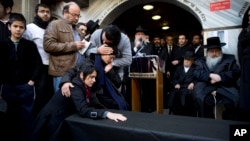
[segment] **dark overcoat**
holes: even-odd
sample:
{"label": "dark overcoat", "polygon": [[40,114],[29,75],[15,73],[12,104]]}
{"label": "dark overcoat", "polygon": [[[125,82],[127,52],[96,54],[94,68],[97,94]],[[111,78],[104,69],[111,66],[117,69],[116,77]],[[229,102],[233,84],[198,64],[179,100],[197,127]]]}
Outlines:
{"label": "dark overcoat", "polygon": [[75,87],[70,89],[71,95],[71,97],[64,97],[61,92],[61,90],[58,90],[57,92],[40,112],[34,123],[32,138],[32,141],[49,141],[62,140],[61,128],[63,122],[66,117],[76,112],[81,116],[95,119],[99,118],[103,118],[103,115],[105,111],[104,106],[100,104],[95,95],[92,95],[90,99],[90,105],[88,104],[86,96],[84,84],[78,75],[71,81],[74,86]]}
{"label": "dark overcoat", "polygon": [[240,109],[250,111],[250,103],[249,105],[250,97],[250,33],[247,29],[243,29],[238,38],[238,54],[239,62],[241,67],[240,86],[240,94],[239,107]]}
{"label": "dark overcoat", "polygon": [[10,31],[8,29],[7,24],[3,23],[4,22],[0,21],[0,41],[4,40],[10,36]]}
{"label": "dark overcoat", "polygon": [[[223,55],[222,60],[213,68],[216,68],[212,71],[211,71],[206,64],[205,58],[197,60],[196,63],[196,68],[194,74],[194,76],[197,81],[194,91],[194,96],[197,103],[198,100],[202,104],[203,104],[204,100],[204,99],[207,95],[211,94],[211,92],[215,90],[221,95],[231,101],[232,101],[232,105],[237,106],[239,99],[239,89],[237,83],[238,77],[239,79],[240,70],[236,62],[234,55],[224,54]],[[211,73],[215,73],[220,75],[221,77],[221,82],[216,83],[211,85],[209,75]],[[198,105],[201,107],[203,107],[203,105]]]}
{"label": "dark overcoat", "polygon": [[196,66],[192,65],[187,72],[185,72],[184,67],[185,66],[181,65],[179,66],[178,66],[174,75],[173,80],[173,87],[177,84],[178,84],[182,87],[179,90],[175,89],[171,90],[169,97],[169,101],[168,102],[169,106],[173,106],[172,105],[174,101],[174,97],[177,92],[179,93],[181,99],[181,103],[183,107],[184,106],[186,102],[186,97],[187,95],[192,93],[193,92],[187,89],[189,84],[191,83],[195,83],[195,82],[194,78],[193,73],[195,69],[195,67]]}
{"label": "dark overcoat", "polygon": [[198,59],[205,57],[204,56],[204,46],[202,44],[197,51],[196,53],[195,51],[195,58]]}

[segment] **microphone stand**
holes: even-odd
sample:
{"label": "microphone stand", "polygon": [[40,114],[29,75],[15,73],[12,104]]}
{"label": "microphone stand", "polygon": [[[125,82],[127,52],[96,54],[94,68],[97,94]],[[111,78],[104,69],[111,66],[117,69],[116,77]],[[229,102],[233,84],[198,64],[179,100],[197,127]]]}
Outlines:
{"label": "microphone stand", "polygon": [[144,49],[145,46],[143,40],[140,46],[142,47],[137,51],[138,52],[134,55],[137,56],[146,56],[146,54],[144,53],[140,53],[141,50]]}

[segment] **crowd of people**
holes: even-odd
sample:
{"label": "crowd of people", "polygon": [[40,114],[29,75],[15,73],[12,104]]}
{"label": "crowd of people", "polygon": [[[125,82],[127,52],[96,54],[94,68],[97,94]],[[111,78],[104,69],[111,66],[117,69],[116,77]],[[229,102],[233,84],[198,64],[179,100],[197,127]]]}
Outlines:
{"label": "crowd of people", "polygon": [[[12,0],[0,0],[0,63],[3,67],[0,71],[0,98],[7,102],[7,110],[0,112],[1,132],[4,128],[3,136],[9,140],[36,141],[53,140],[60,140],[60,128],[65,118],[75,113],[83,117],[98,119],[108,119],[118,122],[127,120],[126,116],[119,113],[113,113],[108,109],[125,110],[131,110],[131,81],[129,75],[129,68],[134,57],[152,55],[156,55],[164,64],[162,69],[163,73],[164,108],[169,108],[169,114],[198,117],[211,118],[215,117],[214,107],[218,104],[222,104],[224,108],[222,119],[249,121],[250,110],[248,89],[249,79],[248,70],[250,45],[249,38],[249,26],[243,29],[239,36],[238,46],[239,66],[234,55],[223,53],[222,48],[227,43],[222,43],[219,37],[207,37],[207,44],[203,46],[203,37],[199,34],[192,35],[192,40],[188,41],[188,35],[179,33],[176,45],[172,34],[163,38],[159,35],[154,35],[150,41],[147,30],[140,25],[135,29],[135,36],[133,41],[115,25],[108,25],[100,29],[97,21],[90,20],[86,23],[79,21],[80,16],[80,7],[74,2],[66,3],[62,10],[62,18],[52,20],[50,7],[44,4],[38,4],[35,9],[35,15],[32,23],[27,24],[24,16],[20,13],[13,13],[12,8],[14,4]],[[138,79],[141,99],[141,112],[154,112],[156,107],[155,101],[155,80]]]}

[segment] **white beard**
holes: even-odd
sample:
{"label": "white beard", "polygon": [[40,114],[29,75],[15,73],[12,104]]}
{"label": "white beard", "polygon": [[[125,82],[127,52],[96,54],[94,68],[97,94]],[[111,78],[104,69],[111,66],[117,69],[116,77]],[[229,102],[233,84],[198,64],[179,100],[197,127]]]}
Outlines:
{"label": "white beard", "polygon": [[206,63],[209,69],[212,70],[213,70],[216,65],[222,60],[223,55],[221,55],[221,56],[213,58],[212,58],[208,56],[206,56]]}
{"label": "white beard", "polygon": [[140,45],[140,46],[144,44],[144,45],[148,45],[147,44],[145,41],[137,39],[135,39],[134,42],[136,45],[139,41]]}

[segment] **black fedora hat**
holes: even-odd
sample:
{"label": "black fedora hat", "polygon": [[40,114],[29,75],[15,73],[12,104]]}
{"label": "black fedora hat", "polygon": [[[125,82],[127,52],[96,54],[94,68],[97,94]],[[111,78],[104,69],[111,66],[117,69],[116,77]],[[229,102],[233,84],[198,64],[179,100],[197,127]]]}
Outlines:
{"label": "black fedora hat", "polygon": [[195,55],[194,52],[190,51],[186,51],[184,54],[183,56],[182,54],[183,59],[187,59],[194,60],[195,59]]}
{"label": "black fedora hat", "polygon": [[136,28],[136,32],[144,32],[144,33],[148,30],[145,29],[140,25]]}
{"label": "black fedora hat", "polygon": [[221,43],[219,37],[211,37],[207,38],[207,45],[203,46],[208,49],[213,48],[220,48],[225,45],[227,44],[225,43]]}
{"label": "black fedora hat", "polygon": [[87,23],[87,30],[91,35],[98,27],[99,29],[99,23],[98,25],[99,21],[100,20],[98,20],[94,22],[93,20],[89,20]]}

